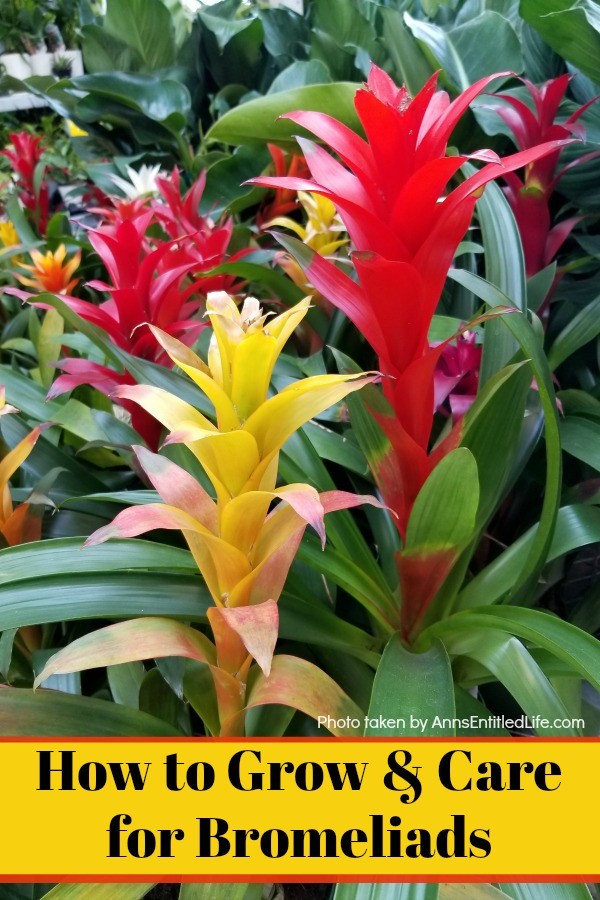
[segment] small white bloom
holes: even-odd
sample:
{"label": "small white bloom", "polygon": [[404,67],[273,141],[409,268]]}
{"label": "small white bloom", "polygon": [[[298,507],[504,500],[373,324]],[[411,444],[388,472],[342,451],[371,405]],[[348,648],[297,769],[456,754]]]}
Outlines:
{"label": "small white bloom", "polygon": [[161,173],[161,169],[160,165],[150,166],[142,165],[140,169],[136,170],[129,166],[126,167],[126,171],[129,181],[117,175],[111,174],[110,178],[126,197],[133,200],[139,197],[147,196],[158,192],[157,183],[157,178]]}
{"label": "small white bloom", "polygon": [[196,18],[203,5],[201,0],[180,0],[182,10],[186,18],[189,22],[193,22]]}

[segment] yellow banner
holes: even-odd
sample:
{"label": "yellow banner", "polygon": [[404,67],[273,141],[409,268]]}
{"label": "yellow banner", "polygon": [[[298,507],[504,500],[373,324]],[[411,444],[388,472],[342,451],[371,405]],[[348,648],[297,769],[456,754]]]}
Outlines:
{"label": "yellow banner", "polygon": [[97,880],[298,881],[451,881],[598,880],[598,836],[581,811],[600,807],[598,740],[333,739],[329,740],[52,740],[34,739],[0,741],[0,793],[4,814],[0,819],[0,880],[66,880],[94,876]]}

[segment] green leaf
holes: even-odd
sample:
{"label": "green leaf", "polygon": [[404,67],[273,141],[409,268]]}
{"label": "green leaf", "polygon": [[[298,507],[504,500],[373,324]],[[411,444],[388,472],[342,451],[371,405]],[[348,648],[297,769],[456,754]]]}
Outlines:
{"label": "green leaf", "polygon": [[390,591],[382,590],[364,569],[348,554],[328,546],[323,551],[319,544],[311,535],[306,535],[299,548],[297,558],[306,563],[334,583],[343,588],[369,611],[388,631],[392,630],[389,622],[394,621],[397,605]]}
{"label": "green leaf", "polygon": [[139,695],[145,672],[144,664],[140,661],[129,662],[107,667],[107,676],[111,692],[115,702],[135,709],[139,708]]}
{"label": "green leaf", "polygon": [[245,900],[245,896],[248,888],[247,884],[241,883],[231,884],[233,883],[202,884],[186,883],[181,886],[179,896],[179,900]]}
{"label": "green leaf", "polygon": [[330,73],[325,63],[318,59],[308,60],[298,60],[294,62],[276,76],[266,94],[270,95],[311,85],[318,85],[325,84],[331,81]]}
{"label": "green leaf", "polygon": [[[455,715],[455,705],[452,673],[448,656],[442,644],[438,642],[424,653],[413,653],[405,648],[399,634],[394,634],[387,645],[376,672],[368,715],[369,719],[382,717],[386,719],[402,719],[405,724],[388,728],[369,724],[365,729],[365,736],[419,735],[453,735],[455,729],[432,725],[436,716],[453,719]],[[422,720],[424,727],[419,726]],[[402,690],[397,689],[402,684]]]}
{"label": "green leaf", "polygon": [[139,70],[142,66],[142,61],[135,49],[123,40],[123,36],[118,38],[110,34],[101,26],[94,24],[87,24],[81,30],[81,47],[86,72],[93,74],[110,71],[123,71],[130,72]]}
{"label": "green leaf", "polygon": [[64,322],[61,316],[54,310],[49,310],[44,313],[37,344],[38,363],[42,385],[45,389],[49,388],[56,373],[53,363],[57,362],[61,354],[60,338],[64,330]]}
{"label": "green leaf", "polygon": [[473,455],[467,448],[458,448],[445,456],[433,470],[417,497],[410,516],[406,538],[405,551],[451,548],[466,543],[474,531],[479,498],[478,469]]}
{"label": "green leaf", "polygon": [[531,382],[531,373],[523,362],[501,370],[493,375],[483,387],[464,419],[461,446],[467,447],[475,458],[479,475],[479,485],[480,495],[477,516],[478,525],[482,527],[487,523],[503,497],[518,447],[519,436],[522,429],[526,401]]}
{"label": "green leaf", "polygon": [[[514,582],[515,573],[521,570],[531,550],[537,531],[537,526],[533,526],[490,564],[473,578],[462,590],[458,596],[456,606],[457,610],[486,606],[496,603],[505,597]],[[559,511],[551,544],[546,557],[549,563],[581,547],[600,541],[600,509],[593,506],[582,505],[564,506]]]}
{"label": "green leaf", "polygon": [[[503,302],[522,311],[527,310],[527,290],[523,252],[520,234],[514,215],[501,189],[497,184],[492,183],[487,185],[482,197],[477,201],[476,209],[485,251],[485,266],[486,280],[496,287],[505,297],[504,301],[494,301],[493,305]],[[516,344],[507,331],[502,320],[493,320],[486,325],[484,345],[480,375],[481,386],[496,372],[506,365],[516,351]],[[462,167],[466,175],[472,175],[476,170],[470,163]],[[456,279],[464,286],[469,287],[461,279]]]}
{"label": "green leaf", "polygon": [[100,884],[89,883],[83,884],[62,884],[58,885],[45,895],[44,900],[138,900],[143,897],[153,888],[155,884],[114,884],[105,882]]}
{"label": "green leaf", "polygon": [[531,883],[518,884],[511,883],[502,885],[503,892],[515,900],[591,900],[591,894],[585,884],[559,884],[545,883],[541,884]]}
{"label": "green leaf", "polygon": [[0,733],[4,736],[115,736],[119,737],[138,736],[176,736],[180,733],[165,723],[146,714],[107,701],[43,690],[35,692],[25,689],[0,687]]}
{"label": "green leaf", "polygon": [[424,45],[456,87],[462,91],[484,76],[507,70],[518,72],[523,71],[523,61],[519,40],[515,30],[509,20],[495,11],[486,10],[466,23],[447,30],[437,25],[416,19],[405,12],[404,18],[414,37]]}
{"label": "green leaf", "polygon": [[[536,334],[524,315],[512,314],[504,316],[500,320],[512,334],[525,357],[529,361],[535,377],[544,415],[546,452],[546,477],[542,513],[530,555],[523,569],[515,579],[513,590],[513,597],[525,598],[534,590],[540,573],[544,565],[551,542],[560,502],[562,471],[562,459],[558,415],[551,373]],[[467,285],[486,302],[497,302],[498,291],[486,281],[471,273],[454,271],[450,274],[462,283]]]}
{"label": "green leaf", "polygon": [[556,338],[548,353],[548,364],[553,371],[578,350],[600,334],[600,295],[596,297],[574,316]]}
{"label": "green leaf", "polygon": [[103,21],[103,28],[107,33],[121,41],[125,40],[136,52],[146,70],[150,72],[173,65],[176,60],[176,51],[174,33],[171,15],[161,0],[108,0],[106,14]]}
{"label": "green leaf", "polygon": [[441,884],[440,889],[439,900],[503,900],[506,896],[502,891],[488,884]]}
{"label": "green leaf", "polygon": [[400,883],[388,884],[384,883],[372,884],[346,884],[338,884],[333,895],[333,900],[437,900],[439,893],[439,888],[437,884],[416,884]]}
{"label": "green leaf", "polygon": [[83,539],[64,538],[29,543],[0,550],[0,585],[14,585],[17,581],[48,578],[54,575],[74,575],[84,573],[101,573],[122,569],[130,572],[136,570],[179,571],[189,574],[196,572],[197,568],[188,550],[137,539],[113,540],[104,544],[82,549]]}
{"label": "green leaf", "polygon": [[200,621],[204,619],[209,602],[205,586],[200,578],[152,572],[114,572],[107,571],[24,580],[3,588],[0,600],[0,630],[35,624],[91,618],[120,619],[133,616],[148,615],[171,616],[190,621]]}
{"label": "green leaf", "polygon": [[[123,105],[125,116],[128,108],[138,111],[151,120],[163,125],[175,134],[179,133],[185,125],[185,117],[190,110],[191,102],[188,89],[180,82],[151,75],[112,72],[81,76],[73,80],[77,89],[85,92],[105,104],[111,102]],[[78,111],[86,109],[80,100]],[[86,106],[92,112],[91,103]]]}
{"label": "green leaf", "polygon": [[321,85],[312,85],[263,97],[243,104],[229,111],[214,124],[205,136],[207,140],[232,144],[262,144],[266,142],[293,144],[295,134],[309,134],[297,125],[286,120],[276,121],[279,116],[295,110],[308,110],[328,113],[355,130],[362,130],[352,102],[358,85],[351,83],[334,83]]}
{"label": "green leaf", "polygon": [[422,88],[432,73],[432,69],[421,50],[415,38],[406,25],[399,10],[388,7],[381,7],[380,11],[383,21],[383,32],[381,38],[394,66],[393,76],[398,83],[404,83],[413,97]]}
{"label": "green leaf", "polygon": [[521,16],[538,31],[546,43],[560,55],[597,83],[600,83],[600,11],[597,3],[592,0],[528,0],[521,0],[520,7]]}
{"label": "green leaf", "polygon": [[560,422],[560,430],[562,446],[565,451],[600,472],[600,423],[578,416],[568,416]]}
{"label": "green leaf", "polygon": [[600,641],[572,625],[546,612],[521,608],[496,606],[458,613],[446,620],[430,626],[419,638],[416,646],[425,647],[435,638],[439,638],[449,647],[448,641],[454,637],[468,639],[476,629],[486,630],[490,629],[508,632],[547,650],[578,673],[598,690],[600,686]]}

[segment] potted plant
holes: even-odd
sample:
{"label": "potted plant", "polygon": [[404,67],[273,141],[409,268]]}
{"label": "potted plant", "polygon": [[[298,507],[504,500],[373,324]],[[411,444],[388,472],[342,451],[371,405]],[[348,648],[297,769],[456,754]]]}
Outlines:
{"label": "potted plant", "polygon": [[19,79],[27,78],[32,74],[24,46],[21,39],[22,32],[20,14],[20,7],[17,0],[0,0],[0,40],[3,46],[3,52],[0,58],[0,64],[2,68],[2,73]]}
{"label": "potted plant", "polygon": [[53,57],[47,50],[44,38],[44,29],[52,21],[52,14],[45,3],[39,3],[35,0],[13,0],[18,8],[21,31],[21,40],[30,57],[29,62],[33,75],[51,75]]}
{"label": "potted plant", "polygon": [[52,67],[52,74],[58,78],[68,78],[72,76],[73,65],[73,61],[70,55],[65,53],[58,53],[54,55]]}

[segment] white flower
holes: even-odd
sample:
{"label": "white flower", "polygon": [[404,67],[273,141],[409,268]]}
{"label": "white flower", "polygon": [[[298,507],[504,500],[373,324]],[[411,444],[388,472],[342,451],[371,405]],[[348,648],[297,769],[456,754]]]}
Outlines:
{"label": "white flower", "polygon": [[193,22],[196,18],[203,5],[201,0],[180,0],[182,10],[186,18],[189,22]]}
{"label": "white flower", "polygon": [[126,171],[129,181],[111,173],[110,178],[128,199],[132,200],[152,194],[156,194],[158,191],[156,180],[161,173],[161,169],[160,165],[151,166],[144,165],[137,171],[128,165]]}

